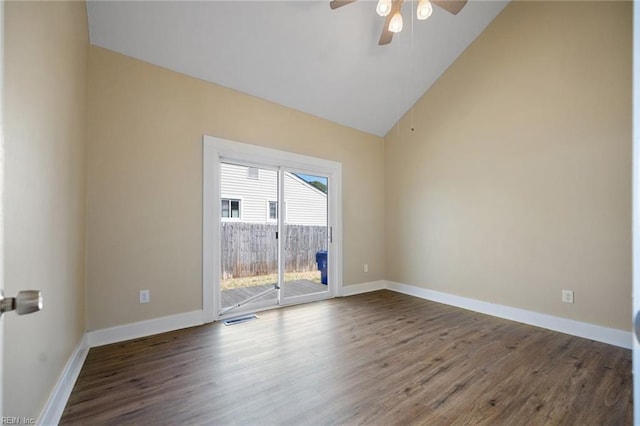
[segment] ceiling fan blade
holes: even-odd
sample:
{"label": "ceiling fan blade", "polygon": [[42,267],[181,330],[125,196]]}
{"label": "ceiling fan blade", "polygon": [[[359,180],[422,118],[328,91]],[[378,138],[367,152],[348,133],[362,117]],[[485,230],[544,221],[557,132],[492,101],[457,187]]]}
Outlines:
{"label": "ceiling fan blade", "polygon": [[389,44],[392,40],[394,33],[389,30],[389,25],[392,18],[394,14],[400,10],[403,0],[393,0],[392,7],[390,13],[386,17],[379,41],[378,45],[384,45]]}
{"label": "ceiling fan blade", "polygon": [[332,10],[349,4],[354,2],[358,0],[332,0],[330,3],[330,7]]}
{"label": "ceiling fan blade", "polygon": [[379,41],[378,45],[385,45],[389,44],[392,40],[394,32],[389,31],[387,26],[385,26],[382,31]]}
{"label": "ceiling fan blade", "polygon": [[455,15],[459,13],[466,4],[468,0],[431,0],[432,3],[449,12]]}

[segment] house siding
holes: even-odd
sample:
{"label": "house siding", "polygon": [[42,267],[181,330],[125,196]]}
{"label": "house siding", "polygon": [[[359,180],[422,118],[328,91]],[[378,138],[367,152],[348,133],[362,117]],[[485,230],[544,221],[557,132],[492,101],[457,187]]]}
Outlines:
{"label": "house siding", "polygon": [[327,195],[323,193],[297,177],[289,173],[285,173],[285,204],[286,214],[285,218],[287,224],[303,225],[326,226],[327,222]]}
{"label": "house siding", "polygon": [[[249,167],[241,165],[221,163],[221,198],[241,200],[240,219],[222,219],[226,220],[236,220],[249,223],[275,223],[275,220],[270,220],[268,207],[270,201],[277,201],[278,197],[277,171],[260,168],[257,179],[249,178]],[[291,224],[313,226],[327,226],[327,195],[290,173],[286,172],[284,186],[285,218],[287,223]]]}

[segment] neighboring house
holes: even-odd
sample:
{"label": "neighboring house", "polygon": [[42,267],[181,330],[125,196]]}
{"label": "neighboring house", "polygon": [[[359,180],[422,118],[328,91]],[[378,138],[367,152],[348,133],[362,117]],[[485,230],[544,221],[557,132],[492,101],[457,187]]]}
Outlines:
{"label": "neighboring house", "polygon": [[248,223],[277,223],[279,210],[284,212],[286,223],[298,225],[317,226],[327,226],[327,195],[294,174],[288,172],[284,172],[284,208],[278,209],[277,201],[278,197],[277,171],[259,168],[223,163],[221,167],[221,216],[223,221],[238,221]]}

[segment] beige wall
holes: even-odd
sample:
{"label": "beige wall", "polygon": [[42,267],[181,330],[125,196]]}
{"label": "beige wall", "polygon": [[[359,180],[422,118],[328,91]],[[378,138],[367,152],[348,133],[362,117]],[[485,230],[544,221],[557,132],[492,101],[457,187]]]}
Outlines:
{"label": "beige wall", "polygon": [[[400,121],[400,137],[395,128],[385,137],[387,279],[444,292],[626,330],[631,326],[631,65],[632,15],[630,2],[519,2],[510,4],[417,103],[414,109],[415,132],[411,132],[410,113]],[[561,289],[575,291],[575,305],[561,303]]]}
{"label": "beige wall", "polygon": [[[344,281],[346,285],[384,279],[383,190],[383,139],[338,125],[222,87],[204,82],[93,46],[89,50],[88,182],[88,260],[87,265],[88,329],[92,330],[201,309],[202,300],[202,138],[204,134],[338,161],[343,164],[343,221]],[[142,305],[137,302],[139,289],[150,289],[151,303]],[[362,272],[364,262],[370,265],[369,273]]]}
{"label": "beige wall", "polygon": [[44,311],[19,317],[12,313],[5,315],[4,415],[37,418],[65,365],[84,331],[85,305],[84,269],[85,233],[85,201],[86,73],[88,40],[86,8],[83,2],[9,2],[5,3],[5,162],[5,292],[13,296],[20,290],[34,288],[44,290]]}

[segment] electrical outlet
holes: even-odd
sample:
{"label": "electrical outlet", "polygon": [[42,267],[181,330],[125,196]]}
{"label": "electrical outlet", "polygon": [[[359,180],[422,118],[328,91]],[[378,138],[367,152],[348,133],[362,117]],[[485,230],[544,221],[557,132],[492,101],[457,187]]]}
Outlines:
{"label": "electrical outlet", "polygon": [[368,264],[364,264],[363,268],[364,272],[368,272],[369,268]]}
{"label": "electrical outlet", "polygon": [[562,302],[566,303],[570,303],[573,304],[574,302],[574,292],[570,290],[562,290]]}
{"label": "electrical outlet", "polygon": [[140,290],[139,295],[139,303],[141,304],[150,302],[150,295],[149,290]]}

